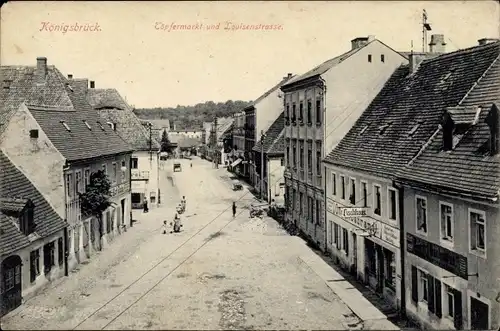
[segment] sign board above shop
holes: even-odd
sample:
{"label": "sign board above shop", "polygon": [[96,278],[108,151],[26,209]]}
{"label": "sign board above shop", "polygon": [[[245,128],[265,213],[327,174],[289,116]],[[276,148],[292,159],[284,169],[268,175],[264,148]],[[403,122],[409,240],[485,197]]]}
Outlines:
{"label": "sign board above shop", "polygon": [[367,208],[353,207],[340,207],[339,210],[339,215],[337,216],[340,216],[344,218],[354,217],[358,217],[367,216]]}

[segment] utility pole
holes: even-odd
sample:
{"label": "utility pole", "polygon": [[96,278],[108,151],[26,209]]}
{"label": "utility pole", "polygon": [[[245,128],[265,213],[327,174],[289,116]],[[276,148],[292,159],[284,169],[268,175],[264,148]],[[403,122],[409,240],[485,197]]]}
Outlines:
{"label": "utility pole", "polygon": [[260,175],[261,178],[260,183],[260,197],[263,201],[264,193],[264,149],[263,140],[265,136],[264,132],[265,131],[261,130],[261,140],[260,138],[261,146],[261,156]]}
{"label": "utility pole", "polygon": [[148,126],[149,128],[149,149],[150,159],[150,163],[152,160],[152,125],[150,122]]}

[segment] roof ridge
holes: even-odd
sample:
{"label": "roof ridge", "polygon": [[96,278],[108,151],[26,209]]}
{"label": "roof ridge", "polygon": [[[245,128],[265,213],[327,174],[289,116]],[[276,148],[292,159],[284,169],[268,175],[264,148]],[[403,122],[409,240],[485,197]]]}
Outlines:
{"label": "roof ridge", "polygon": [[500,47],[500,41],[496,41],[496,42],[489,43],[484,45],[475,45],[467,48],[459,49],[456,50],[452,52],[446,53],[441,54],[435,57],[428,59],[425,60],[425,62],[429,62],[458,55],[461,54],[466,54],[471,53],[477,51],[482,48],[484,49],[487,48],[493,48],[493,45],[497,44],[496,47]]}
{"label": "roof ridge", "polygon": [[487,74],[500,58],[500,54],[499,54],[486,70],[483,73],[473,85],[467,92],[458,104],[458,106],[462,105],[462,104],[466,99],[469,95],[477,86]]}

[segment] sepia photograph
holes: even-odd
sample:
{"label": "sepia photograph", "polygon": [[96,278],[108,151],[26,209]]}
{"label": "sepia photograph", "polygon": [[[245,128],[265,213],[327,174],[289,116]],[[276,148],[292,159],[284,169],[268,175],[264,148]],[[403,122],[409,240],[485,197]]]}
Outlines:
{"label": "sepia photograph", "polygon": [[0,330],[500,330],[500,3],[496,1],[359,1],[2,1],[0,13]]}

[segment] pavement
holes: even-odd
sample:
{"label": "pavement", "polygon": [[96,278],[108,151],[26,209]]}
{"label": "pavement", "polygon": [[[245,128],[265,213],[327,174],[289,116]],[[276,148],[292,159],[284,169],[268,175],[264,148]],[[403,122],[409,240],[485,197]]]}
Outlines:
{"label": "pavement", "polygon": [[[223,168],[214,169],[210,162],[196,158],[183,161],[183,172],[171,173],[171,161],[166,162],[161,178],[162,192],[162,206],[147,213],[134,213],[135,225],[76,272],[53,283],[43,291],[3,318],[2,329],[249,329],[398,329],[384,315],[354,290],[342,283],[341,277],[308,247],[302,239],[288,235],[275,221],[267,217],[250,219],[248,206],[255,201],[246,188],[242,191],[232,191],[230,174]],[[183,194],[187,200],[183,231],[177,234],[162,234],[161,228],[163,220],[171,221],[175,206]],[[233,200],[237,205],[237,216],[233,218],[231,208]]]}

